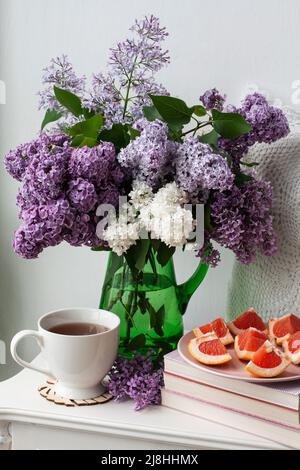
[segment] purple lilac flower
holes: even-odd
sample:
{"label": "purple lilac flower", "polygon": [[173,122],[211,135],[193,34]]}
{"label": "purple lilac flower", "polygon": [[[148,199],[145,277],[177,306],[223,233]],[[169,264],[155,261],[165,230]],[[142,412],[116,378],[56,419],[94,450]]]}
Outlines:
{"label": "purple lilac flower", "polygon": [[19,145],[16,149],[9,151],[5,157],[4,163],[7,171],[15,180],[21,181],[24,173],[27,167],[29,161],[28,152],[28,143]]}
{"label": "purple lilac flower", "polygon": [[255,93],[247,95],[243,101],[240,108],[231,108],[226,111],[234,111],[239,113],[244,116],[247,121],[251,124],[252,130],[248,133],[236,139],[231,140],[222,138],[219,139],[219,146],[230,154],[233,158],[236,165],[242,156],[247,152],[248,148],[256,143],[270,143],[286,136],[289,132],[289,127],[287,119],[282,110],[269,105],[265,97],[259,93],[255,92]]}
{"label": "purple lilac flower", "polygon": [[81,96],[84,94],[85,86],[85,77],[78,77],[75,73],[72,65],[66,55],[62,55],[61,57],[57,57],[51,60],[50,66],[44,69],[43,82],[45,89],[39,92],[40,101],[39,104],[39,109],[56,109],[61,111],[62,109],[55,97],[53,89],[54,86],[70,91],[75,94]]}
{"label": "purple lilac flower", "polygon": [[143,116],[143,107],[152,104],[148,94],[161,95],[168,95],[167,90],[155,81],[154,74],[170,61],[167,51],[162,49],[161,44],[167,36],[166,28],[160,27],[159,21],[155,16],[146,17],[140,22],[136,21],[131,30],[135,37],[119,43],[111,51],[109,62],[109,69],[107,75],[100,74],[94,75],[89,97],[84,100],[85,107],[104,114],[107,128],[111,127],[115,123],[131,123]]}
{"label": "purple lilac flower", "polygon": [[16,149],[9,151],[5,157],[4,162],[6,169],[11,176],[16,180],[21,181],[30,162],[33,157],[38,155],[39,153],[49,151],[48,147],[57,146],[62,146],[65,142],[69,141],[69,137],[65,134],[58,134],[48,135],[42,132],[37,138],[30,142],[23,144],[19,145]]}
{"label": "purple lilac flower", "polygon": [[176,167],[176,178],[180,187],[191,194],[196,194],[204,190],[218,190],[223,191],[232,187],[234,178],[225,158],[218,154],[214,153],[209,145],[201,143],[196,137],[188,136],[182,144],[178,146],[175,163]]}
{"label": "purple lilac flower", "polygon": [[37,257],[38,255],[45,247],[58,245],[63,239],[63,233],[64,229],[70,227],[72,224],[73,215],[71,209],[67,200],[63,199],[58,200],[37,206],[32,206],[28,209],[23,211],[23,225],[16,231],[13,246],[16,253],[21,256],[28,259]]}
{"label": "purple lilac flower", "polygon": [[110,173],[111,169],[115,168],[116,162],[116,155],[114,145],[109,142],[104,142],[92,148],[86,146],[84,147],[74,149],[70,158],[69,165],[69,172],[72,177],[76,178],[81,177],[93,183],[97,189],[100,189],[107,184],[107,182],[110,177]]}
{"label": "purple lilac flower", "polygon": [[215,88],[207,90],[203,95],[201,95],[199,99],[207,110],[217,109],[217,110],[221,111],[223,110],[223,106],[225,102],[226,97],[225,95],[221,95],[219,91]]}
{"label": "purple lilac flower", "polygon": [[132,87],[135,98],[130,105],[128,109],[129,114],[135,118],[133,119],[141,119],[144,115],[143,110],[144,106],[148,106],[152,105],[152,101],[149,97],[149,95],[153,95],[168,96],[169,94],[166,88],[161,85],[156,83],[153,77],[146,79],[142,79],[138,82]]}
{"label": "purple lilac flower", "polygon": [[92,86],[88,96],[84,101],[84,105],[88,108],[104,115],[106,127],[110,127],[115,123],[123,122],[123,109],[122,96],[116,85],[115,79],[110,72],[106,76],[100,72],[99,74],[93,75],[92,81]]}
{"label": "purple lilac flower", "polygon": [[135,410],[140,410],[150,405],[160,404],[161,400],[161,389],[163,385],[163,373],[162,368],[153,371],[153,364],[151,358],[151,354],[144,356],[138,354],[132,359],[127,359],[118,357],[109,374],[110,381],[108,386],[110,392],[116,400],[123,400],[127,398],[133,399],[135,403]]}
{"label": "purple lilac flower", "polygon": [[84,245],[92,247],[93,246],[99,246],[100,242],[96,235],[96,225],[94,217],[86,213],[78,212],[75,216],[72,225],[66,231],[64,235],[64,240],[68,242],[71,246],[80,246]]}
{"label": "purple lilac flower", "polygon": [[244,183],[241,187],[233,186],[231,191],[223,192],[215,192],[212,197],[211,212],[211,220],[214,227],[210,237],[222,245],[232,250],[241,262],[247,264],[253,262],[257,251],[261,251],[265,255],[273,255],[277,250],[276,238],[272,224],[273,218],[271,214],[272,202],[272,192],[270,183],[253,179]]}
{"label": "purple lilac flower", "polygon": [[109,204],[117,208],[119,203],[120,192],[118,188],[115,184],[111,183],[109,183],[106,188],[102,191],[99,191],[98,196],[98,205],[103,204]]}
{"label": "purple lilac flower", "polygon": [[130,28],[132,32],[136,33],[138,39],[128,39],[122,42],[118,43],[116,47],[111,49],[110,63],[115,74],[119,75],[123,80],[124,74],[124,70],[129,72],[133,71],[133,81],[136,77],[137,72],[141,79],[140,73],[146,70],[157,71],[161,69],[165,64],[169,63],[170,59],[168,55],[168,51],[163,51],[160,44],[168,35],[165,28],[160,27],[159,19],[151,15],[150,17],[146,17],[141,21],[136,21],[134,25]]}
{"label": "purple lilac flower", "polygon": [[201,258],[201,261],[211,266],[211,267],[215,267],[219,264],[220,260],[220,252],[215,248],[213,246],[209,238],[209,234],[205,234],[205,240],[202,247],[200,249],[196,250],[196,256]]}
{"label": "purple lilac flower", "polygon": [[54,146],[51,148],[44,146],[39,153],[35,155],[31,158],[23,177],[23,194],[26,192],[28,200],[44,200],[54,199],[60,196],[63,190],[63,186],[68,164],[68,159],[71,153],[71,149],[68,145],[63,147]]}
{"label": "purple lilac flower", "polygon": [[143,120],[141,122],[144,127],[141,133],[137,138],[130,142],[128,146],[122,149],[117,157],[121,167],[131,171],[134,179],[147,182],[151,187],[155,187],[162,182],[165,175],[170,169],[170,148],[174,147],[169,145],[168,136],[168,129],[166,124],[158,120],[150,122]]}
{"label": "purple lilac flower", "polygon": [[[96,227],[99,219],[95,215],[97,205],[103,203],[117,205],[124,178],[124,174],[117,160],[113,144],[105,142],[93,148],[73,148],[70,144],[70,138],[65,134],[49,134],[41,133],[38,138],[8,154],[5,161],[9,172],[22,181],[22,185],[18,192],[17,203],[22,224],[20,228],[16,231],[13,245],[16,253],[26,258],[36,258],[44,248],[56,245],[65,240],[72,245],[100,246],[102,242],[96,236]],[[23,157],[26,157],[26,164],[23,164]]]}
{"label": "purple lilac flower", "polygon": [[72,180],[69,182],[67,195],[70,202],[73,207],[83,212],[89,212],[94,209],[98,199],[96,191],[94,185],[88,181],[87,181],[82,178],[77,178],[76,180]]}

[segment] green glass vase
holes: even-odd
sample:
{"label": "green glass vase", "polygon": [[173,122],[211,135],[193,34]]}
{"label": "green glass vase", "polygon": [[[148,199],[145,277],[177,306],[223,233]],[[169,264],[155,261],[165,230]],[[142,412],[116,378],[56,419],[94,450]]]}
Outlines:
{"label": "green glass vase", "polygon": [[172,257],[163,267],[157,260],[154,253],[151,261],[147,262],[138,277],[134,277],[124,257],[110,252],[100,304],[100,308],[112,311],[120,317],[120,333],[119,354],[130,358],[133,350],[137,350],[143,354],[153,349],[165,352],[175,349],[179,340],[183,333],[183,322],[182,317],[186,310],[189,300],[206,275],[209,266],[200,262],[195,272],[185,283],[177,285]]}

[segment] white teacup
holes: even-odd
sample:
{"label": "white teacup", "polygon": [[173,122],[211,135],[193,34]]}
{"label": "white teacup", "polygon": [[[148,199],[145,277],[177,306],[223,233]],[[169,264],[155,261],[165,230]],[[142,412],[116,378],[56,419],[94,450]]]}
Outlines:
{"label": "white teacup", "polygon": [[[22,366],[42,373],[57,380],[54,390],[59,396],[75,399],[89,399],[100,395],[105,391],[101,382],[111,367],[116,357],[118,347],[120,320],[115,314],[101,309],[69,308],[50,312],[42,316],[38,322],[38,331],[30,330],[23,330],[15,335],[11,343],[11,353],[15,361]],[[47,364],[47,368],[36,366],[21,359],[17,353],[17,346],[20,340],[30,335],[36,339],[41,349],[43,357]],[[57,333],[49,330],[69,323],[90,323],[104,327],[103,332],[92,334],[74,335]]]}

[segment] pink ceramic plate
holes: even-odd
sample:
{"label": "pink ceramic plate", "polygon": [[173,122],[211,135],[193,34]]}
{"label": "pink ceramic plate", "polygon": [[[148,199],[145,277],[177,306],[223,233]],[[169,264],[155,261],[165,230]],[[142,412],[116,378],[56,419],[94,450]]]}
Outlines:
{"label": "pink ceramic plate", "polygon": [[247,363],[246,361],[240,361],[236,356],[233,345],[226,346],[228,351],[232,357],[232,361],[226,364],[213,366],[202,364],[193,358],[188,351],[188,343],[194,336],[193,331],[191,331],[183,336],[178,343],[178,352],[185,361],[197,368],[206,372],[224,377],[246,381],[259,383],[266,382],[278,382],[300,380],[300,366],[293,365],[291,364],[280,376],[272,378],[262,378],[251,376],[244,368]]}

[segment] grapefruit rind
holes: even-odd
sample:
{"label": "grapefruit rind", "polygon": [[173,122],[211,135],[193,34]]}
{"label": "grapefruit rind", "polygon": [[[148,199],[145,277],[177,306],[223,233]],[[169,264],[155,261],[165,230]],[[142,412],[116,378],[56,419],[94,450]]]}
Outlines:
{"label": "grapefruit rind", "polygon": [[[254,312],[258,318],[262,321],[258,314],[256,312],[253,308],[251,308],[241,314],[236,318],[229,323],[227,325],[231,333],[235,336],[236,336],[242,333],[248,329],[250,327],[254,327],[254,325],[249,325],[245,328],[238,328],[235,324],[236,320],[237,320],[243,315],[249,312]],[[258,331],[261,331],[265,333],[267,333],[267,328]]]}
{"label": "grapefruit rind", "polygon": [[232,359],[231,355],[227,352],[221,355],[209,355],[202,353],[199,349],[199,345],[203,342],[215,340],[219,340],[223,347],[224,346],[220,340],[214,332],[208,333],[202,336],[194,338],[189,341],[188,348],[189,352],[193,357],[195,359],[199,362],[208,365],[219,365],[224,364],[228,362]]}
{"label": "grapefruit rind", "polygon": [[258,351],[262,348],[267,347],[270,351],[274,351],[281,358],[281,362],[278,366],[271,368],[264,368],[257,365],[251,360],[245,367],[245,370],[254,376],[259,377],[263,377],[270,378],[278,376],[287,368],[291,361],[287,358],[283,352],[275,347],[273,343],[268,340],[266,340],[264,344],[258,350]]}
{"label": "grapefruit rind", "polygon": [[[194,334],[196,337],[200,337],[204,335],[208,332],[207,328],[209,328],[209,332],[215,332],[224,346],[228,345],[234,342],[234,339],[231,334],[223,318],[220,317],[210,323],[193,329]],[[226,334],[223,336],[218,336],[217,332],[214,329],[214,325],[212,324],[217,321],[222,321],[224,325],[224,329],[226,330]],[[205,328],[204,332],[200,329],[204,327],[206,327]]]}
{"label": "grapefruit rind", "polygon": [[[235,338],[234,347],[237,357],[241,360],[251,360],[253,356],[256,351],[250,351],[246,349],[240,349],[239,344],[240,335],[237,335]],[[265,340],[267,340],[267,335],[263,332],[253,327],[251,327],[247,330],[252,331],[256,331],[265,335]],[[246,330],[242,333],[246,333],[248,331]],[[258,349],[260,346],[257,348]]]}
{"label": "grapefruit rind", "polygon": [[291,332],[293,333],[288,333],[281,337],[276,336],[276,335],[273,330],[274,328],[275,323],[289,317],[292,314],[286,314],[281,317],[277,318],[273,318],[269,319],[268,324],[269,335],[271,340],[274,341],[276,341],[278,345],[282,345],[284,341],[288,340],[291,336],[292,334],[296,332],[296,331]]}
{"label": "grapefruit rind", "polygon": [[291,339],[292,339],[294,335],[291,336],[291,337],[283,341],[282,346],[287,358],[290,359],[291,362],[296,365],[300,364],[300,345],[299,343],[299,348],[298,350],[294,352],[290,351],[289,347],[289,343]]}

